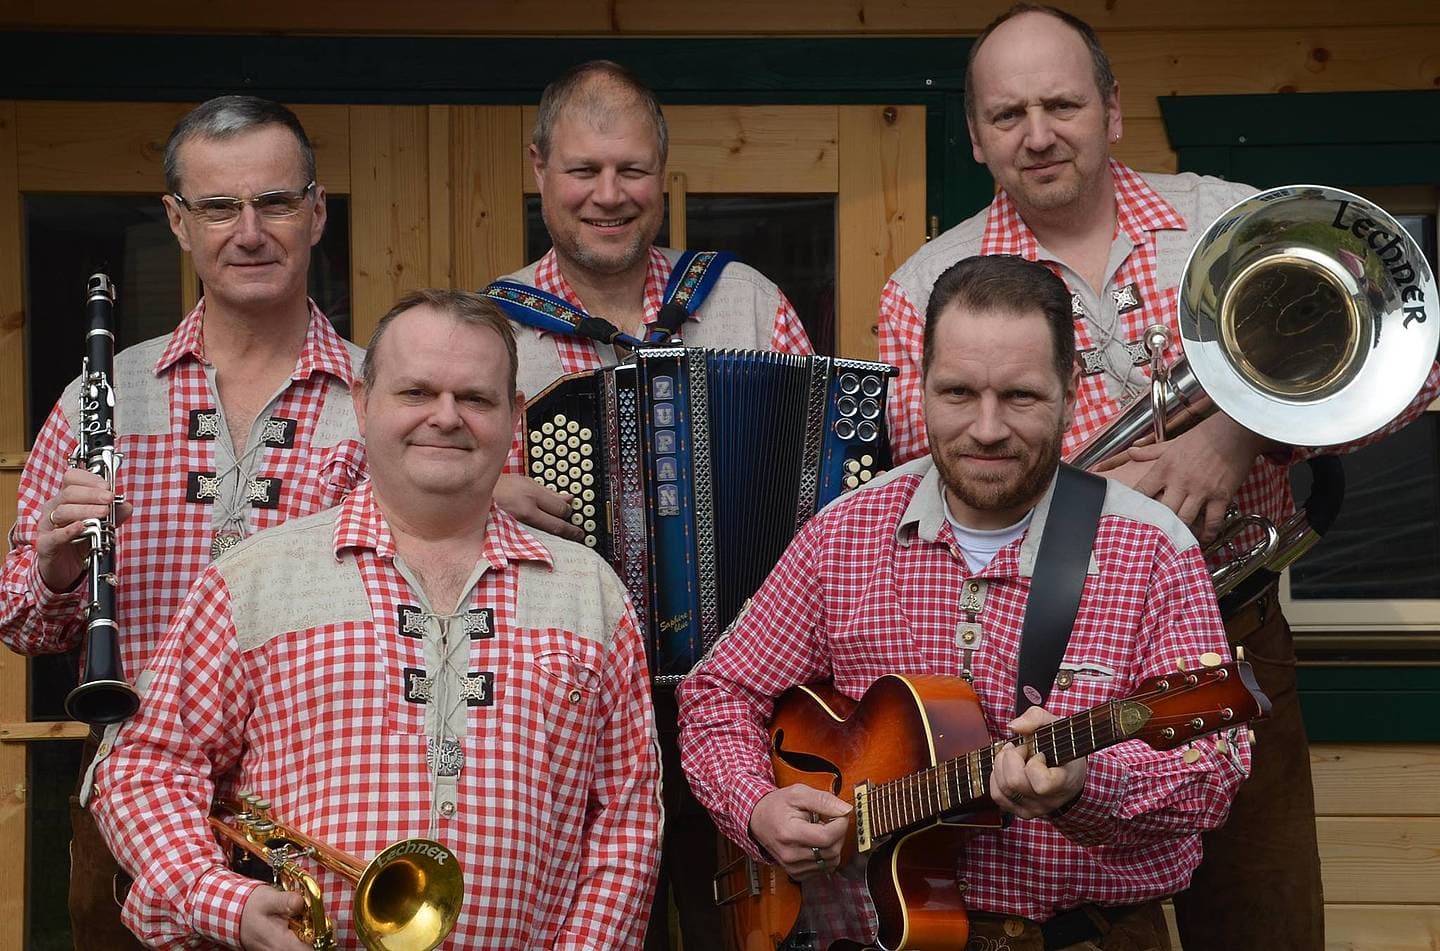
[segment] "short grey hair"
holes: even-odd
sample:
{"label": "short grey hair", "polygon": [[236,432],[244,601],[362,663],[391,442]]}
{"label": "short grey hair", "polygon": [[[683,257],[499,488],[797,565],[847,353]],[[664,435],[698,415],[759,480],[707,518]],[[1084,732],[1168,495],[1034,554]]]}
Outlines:
{"label": "short grey hair", "polygon": [[165,188],[171,194],[180,192],[180,148],[191,139],[225,140],[255,129],[275,125],[286,128],[293,134],[299,147],[305,181],[297,184],[304,185],[316,179],[314,150],[305,130],[294,113],[282,104],[253,96],[227,95],[208,100],[186,114],[173,129],[165,147],[164,158]]}
{"label": "short grey hair", "polygon": [[361,371],[361,382],[367,394],[375,384],[377,373],[377,354],[380,343],[388,328],[401,314],[420,306],[429,306],[469,326],[490,329],[499,336],[505,347],[509,360],[508,394],[511,405],[516,401],[518,356],[516,339],[513,326],[499,306],[491,299],[480,294],[464,291],[425,288],[408,291],[380,318],[372,334],[364,355]]}
{"label": "short grey hair", "polygon": [[[549,84],[542,94],[532,135],[532,142],[542,159],[548,158],[553,138],[554,126],[567,108],[577,108],[585,115],[603,121],[620,112],[637,105],[654,130],[660,160],[663,167],[668,157],[668,128],[660,103],[652,90],[632,71],[623,65],[607,60],[593,60],[573,67]],[[623,95],[621,101],[607,94],[618,86]]]}

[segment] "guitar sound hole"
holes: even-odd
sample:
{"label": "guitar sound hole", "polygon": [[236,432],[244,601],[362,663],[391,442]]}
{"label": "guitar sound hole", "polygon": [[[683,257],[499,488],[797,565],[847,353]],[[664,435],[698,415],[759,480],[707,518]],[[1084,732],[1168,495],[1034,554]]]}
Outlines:
{"label": "guitar sound hole", "polygon": [[788,765],[799,771],[811,773],[829,774],[832,778],[830,791],[838,796],[840,788],[840,771],[837,765],[823,757],[807,752],[784,749],[785,734],[783,730],[777,730],[774,737],[774,755]]}

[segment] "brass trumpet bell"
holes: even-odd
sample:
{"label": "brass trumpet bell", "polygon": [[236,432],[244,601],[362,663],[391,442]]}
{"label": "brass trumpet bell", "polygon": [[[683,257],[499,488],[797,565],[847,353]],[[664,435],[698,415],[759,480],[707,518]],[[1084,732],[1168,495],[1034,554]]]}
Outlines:
{"label": "brass trumpet bell", "polygon": [[441,843],[425,838],[406,839],[388,846],[368,864],[270,819],[268,801],[243,793],[240,802],[223,800],[216,803],[209,822],[219,838],[236,849],[237,866],[251,858],[270,871],[277,885],[306,898],[306,912],[292,923],[292,931],[318,951],[329,951],[337,946],[332,921],[324,910],[320,888],[302,863],[307,859],[345,878],[355,886],[351,915],[357,934],[367,951],[430,951],[444,941],[457,922],[464,895],[463,873],[455,855]]}

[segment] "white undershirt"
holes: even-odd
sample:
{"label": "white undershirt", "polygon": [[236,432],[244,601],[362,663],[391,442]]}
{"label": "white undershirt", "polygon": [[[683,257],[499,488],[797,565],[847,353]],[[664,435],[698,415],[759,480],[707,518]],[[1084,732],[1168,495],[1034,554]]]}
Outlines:
{"label": "white undershirt", "polygon": [[[955,540],[962,553],[971,574],[978,574],[990,563],[996,553],[1024,533],[1032,520],[1034,509],[1029,510],[1017,523],[1007,527],[991,530],[974,529],[964,526],[956,520],[948,505],[944,504],[944,510]],[[946,503],[944,488],[941,488],[942,502]]]}

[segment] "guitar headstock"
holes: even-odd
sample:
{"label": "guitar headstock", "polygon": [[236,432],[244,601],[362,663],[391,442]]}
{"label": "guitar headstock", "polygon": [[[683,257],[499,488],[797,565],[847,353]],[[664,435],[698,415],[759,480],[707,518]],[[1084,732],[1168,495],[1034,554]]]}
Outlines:
{"label": "guitar headstock", "polygon": [[1147,679],[1136,694],[1114,702],[1117,731],[1122,738],[1138,739],[1159,750],[1173,749],[1201,736],[1240,725],[1269,713],[1270,702],[1256,682],[1249,664],[1242,661],[1219,663],[1215,655],[1207,655],[1199,668]]}

